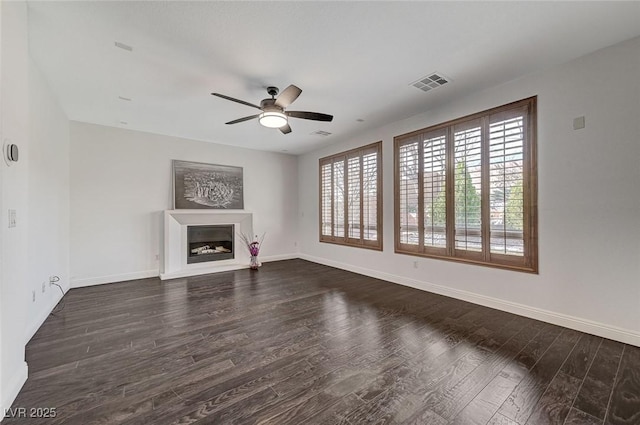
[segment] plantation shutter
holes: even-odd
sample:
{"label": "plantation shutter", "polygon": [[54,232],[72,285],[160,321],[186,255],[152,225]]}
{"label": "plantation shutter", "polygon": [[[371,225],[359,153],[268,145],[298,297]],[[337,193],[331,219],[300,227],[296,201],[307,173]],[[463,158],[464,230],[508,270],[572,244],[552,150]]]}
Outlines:
{"label": "plantation shutter", "polygon": [[333,162],[333,235],[336,237],[345,237],[345,195],[344,172],[345,159]]}
{"label": "plantation shutter", "polygon": [[455,125],[453,131],[454,145],[454,192],[453,196],[455,236],[455,250],[482,252],[481,214],[481,199],[482,151],[481,147],[482,139],[482,128],[479,119]]}
{"label": "plantation shutter", "polygon": [[332,166],[331,162],[321,164],[321,235],[328,236],[332,236],[332,231],[333,227],[332,222]]}
{"label": "plantation shutter", "polygon": [[395,252],[487,265],[522,271],[537,272],[537,177],[535,124],[537,99],[533,97],[403,135],[394,138],[395,180]]}
{"label": "plantation shutter", "polygon": [[381,200],[378,195],[380,189],[378,185],[379,179],[378,167],[380,166],[379,161],[379,152],[377,150],[364,153],[362,157],[362,203],[361,203],[363,241],[378,241],[378,211]]}
{"label": "plantation shutter", "polygon": [[526,110],[517,109],[492,115],[489,123],[490,211],[491,220],[490,231],[490,249],[491,253],[520,256],[524,256],[524,146],[525,138],[524,127]]}
{"label": "plantation shutter", "polygon": [[447,247],[446,185],[446,129],[423,135],[422,150],[423,164],[422,168],[423,196],[423,224],[424,244],[425,248],[431,247],[444,249]]}
{"label": "plantation shutter", "polygon": [[361,190],[362,186],[361,157],[357,155],[349,157],[347,162],[348,166],[347,172],[348,178],[348,199],[347,206],[348,228],[348,237],[354,239],[360,239],[361,233],[361,199],[362,195]]}
{"label": "plantation shutter", "polygon": [[381,249],[381,174],[380,170],[381,150],[381,142],[377,143],[320,160],[320,241],[325,242],[330,242],[348,245],[369,247],[375,249]]}
{"label": "plantation shutter", "polygon": [[402,245],[419,247],[419,230],[417,213],[419,201],[419,148],[420,144],[416,137],[400,145],[398,151],[398,175],[399,209],[399,240]]}

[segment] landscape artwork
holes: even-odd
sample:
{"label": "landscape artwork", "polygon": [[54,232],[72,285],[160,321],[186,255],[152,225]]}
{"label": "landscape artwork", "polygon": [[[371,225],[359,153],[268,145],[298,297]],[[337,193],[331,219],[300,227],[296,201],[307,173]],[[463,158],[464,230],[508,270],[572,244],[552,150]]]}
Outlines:
{"label": "landscape artwork", "polygon": [[174,209],[243,209],[243,168],[239,167],[173,160],[174,204]]}

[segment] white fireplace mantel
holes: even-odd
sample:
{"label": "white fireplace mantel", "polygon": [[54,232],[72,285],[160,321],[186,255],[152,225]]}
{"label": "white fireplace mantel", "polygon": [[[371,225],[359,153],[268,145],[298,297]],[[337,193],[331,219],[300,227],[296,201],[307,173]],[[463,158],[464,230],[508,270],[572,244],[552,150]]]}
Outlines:
{"label": "white fireplace mantel", "polygon": [[[249,267],[249,257],[242,248],[242,242],[238,237],[238,233],[253,235],[252,213],[241,210],[218,210],[204,209],[202,210],[164,210],[164,247],[163,260],[160,277],[163,280],[212,273],[222,271],[235,270]],[[235,224],[234,247],[235,255],[234,259],[203,263],[187,264],[187,225],[215,225],[218,224]]]}

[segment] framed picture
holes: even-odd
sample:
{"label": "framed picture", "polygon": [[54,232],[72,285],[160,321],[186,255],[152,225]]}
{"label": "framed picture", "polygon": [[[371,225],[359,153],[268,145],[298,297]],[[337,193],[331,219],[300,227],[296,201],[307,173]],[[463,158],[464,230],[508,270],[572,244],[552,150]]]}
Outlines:
{"label": "framed picture", "polygon": [[173,160],[174,209],[243,209],[243,168],[239,167]]}

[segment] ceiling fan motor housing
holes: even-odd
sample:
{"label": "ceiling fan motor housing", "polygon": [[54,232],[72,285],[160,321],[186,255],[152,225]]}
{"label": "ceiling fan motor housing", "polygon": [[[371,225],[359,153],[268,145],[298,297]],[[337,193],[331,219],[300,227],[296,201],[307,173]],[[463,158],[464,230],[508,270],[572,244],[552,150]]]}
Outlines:
{"label": "ceiling fan motor housing", "polygon": [[275,104],[275,99],[263,99],[260,104],[260,108],[265,112],[269,111],[276,112],[282,112],[285,110]]}

